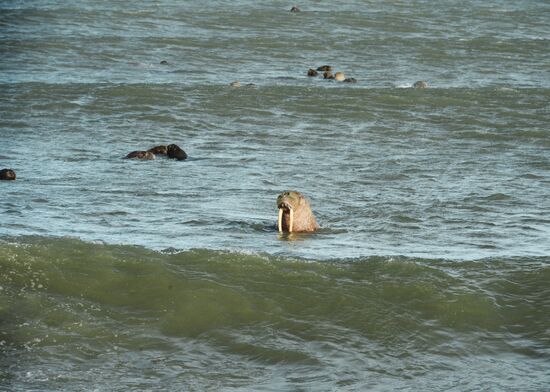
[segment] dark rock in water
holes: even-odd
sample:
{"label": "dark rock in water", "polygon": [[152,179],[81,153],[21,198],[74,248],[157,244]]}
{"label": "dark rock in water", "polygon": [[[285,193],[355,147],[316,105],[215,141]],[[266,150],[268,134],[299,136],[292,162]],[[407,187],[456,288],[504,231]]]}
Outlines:
{"label": "dark rock in water", "polygon": [[0,170],[0,180],[15,180],[16,178],[16,174],[14,170],[10,169],[4,169]]}
{"label": "dark rock in water", "polygon": [[300,8],[296,7],[298,6],[293,6],[290,10],[290,12],[299,12],[301,11]]}
{"label": "dark rock in water", "polygon": [[329,71],[325,71],[323,75],[324,79],[334,79],[334,75]]}
{"label": "dark rock in water", "polygon": [[317,68],[317,71],[332,71],[332,66],[326,65],[322,66],[321,66]]}
{"label": "dark rock in water", "polygon": [[150,160],[154,160],[156,156],[152,153],[148,151],[134,151],[130,153],[124,158],[131,159]]}
{"label": "dark rock in water", "polygon": [[357,80],[354,78],[345,78],[347,79],[343,80],[343,82],[350,83],[357,83]]}
{"label": "dark rock in water", "polygon": [[181,149],[178,145],[174,144],[171,144],[167,146],[167,154],[169,158],[173,158],[179,160],[184,160],[188,157],[184,150]]}
{"label": "dark rock in water", "polygon": [[427,82],[425,81],[418,81],[413,84],[413,88],[427,88],[428,86]]}
{"label": "dark rock in water", "polygon": [[148,152],[158,155],[167,155],[167,146],[163,145],[159,145],[149,149]]}
{"label": "dark rock in water", "polygon": [[318,76],[318,72],[317,71],[313,69],[309,69],[307,73],[307,76],[313,76],[311,77]]}

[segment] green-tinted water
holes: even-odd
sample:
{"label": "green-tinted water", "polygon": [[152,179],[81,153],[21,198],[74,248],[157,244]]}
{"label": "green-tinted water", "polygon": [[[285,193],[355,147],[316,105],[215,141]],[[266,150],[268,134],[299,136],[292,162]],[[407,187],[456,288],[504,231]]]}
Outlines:
{"label": "green-tinted water", "polygon": [[[0,389],[23,391],[236,390],[304,391],[335,390],[454,390],[547,390],[549,350],[548,258],[550,254],[550,133],[549,5],[544,1],[468,1],[464,2],[384,1],[302,2],[300,13],[290,13],[288,2],[219,1],[204,3],[161,1],[67,3],[55,0],[0,1],[0,168],[11,167],[18,173],[16,182],[0,182]],[[277,194],[295,188],[308,196],[322,229],[314,235],[278,236],[275,226]],[[130,152],[168,143],[178,143],[190,156],[184,163],[165,159],[143,162],[120,159]],[[358,81],[350,84],[305,76],[308,69],[328,63]],[[427,80],[428,89],[411,89],[416,80]]]}
{"label": "green-tinted water", "polygon": [[[419,376],[424,386],[436,389],[454,379],[456,370],[475,374],[479,366],[485,366],[485,372],[464,382],[466,388],[478,388],[489,378],[496,388],[517,385],[522,378],[498,382],[511,371],[525,370],[532,376],[532,389],[542,388],[546,373],[550,303],[548,258],[491,259],[460,263],[441,260],[377,257],[351,260],[309,261],[269,256],[193,249],[182,253],[160,253],[136,247],[93,244],[67,239],[51,240],[30,237],[23,243],[3,243],[0,249],[0,312],[2,323],[2,385],[17,390],[25,385],[42,390],[77,389],[93,383],[99,372],[113,367],[126,377],[138,379],[142,388],[162,390],[177,382],[177,390],[262,386],[267,389],[292,388],[303,385],[308,388],[336,388],[344,378],[354,390],[370,386],[403,387]],[[114,377],[112,388],[122,390],[126,381]],[[193,376],[198,364],[209,369]],[[209,372],[218,373],[222,381],[208,378]],[[151,374],[138,376],[145,367]],[[283,376],[278,387],[276,375]]]}

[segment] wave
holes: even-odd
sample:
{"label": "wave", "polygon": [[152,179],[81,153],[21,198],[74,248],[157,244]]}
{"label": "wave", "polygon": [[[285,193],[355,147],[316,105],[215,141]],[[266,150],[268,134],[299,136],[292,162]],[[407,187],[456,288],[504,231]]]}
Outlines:
{"label": "wave", "polygon": [[[440,390],[442,385],[452,389],[464,383],[462,374],[469,374],[468,389],[478,390],[489,384],[500,389],[527,384],[531,390],[544,390],[550,343],[547,332],[550,309],[550,257],[493,259],[460,262],[447,260],[381,256],[352,259],[310,260],[253,253],[203,249],[154,251],[143,247],[86,242],[70,238],[22,237],[0,239],[0,390],[88,390],[91,384],[102,390],[220,390],[220,385],[235,390],[295,390],[297,386],[315,390],[361,390],[374,386],[398,385],[410,389],[412,381],[426,390]],[[506,374],[530,374],[511,380]]]}
{"label": "wave", "polygon": [[[319,261],[250,253],[203,249],[159,252],[136,246],[91,243],[69,238],[22,237],[0,241],[0,267],[3,272],[0,278],[3,320],[32,319],[48,319],[50,324],[62,330],[75,315],[71,309],[78,303],[85,303],[86,307],[103,309],[105,318],[119,317],[126,312],[127,322],[152,322],[161,333],[170,336],[195,336],[222,328],[232,329],[261,324],[276,325],[291,331],[302,323],[327,323],[362,334],[372,335],[381,341],[395,338],[395,333],[406,325],[405,337],[412,333],[429,336],[423,329],[428,324],[455,331],[504,331],[542,337],[550,312],[550,290],[547,284],[550,277],[550,257],[491,259],[464,262],[398,257],[375,256],[356,259],[336,259]],[[527,314],[530,320],[529,324],[517,324]]]}

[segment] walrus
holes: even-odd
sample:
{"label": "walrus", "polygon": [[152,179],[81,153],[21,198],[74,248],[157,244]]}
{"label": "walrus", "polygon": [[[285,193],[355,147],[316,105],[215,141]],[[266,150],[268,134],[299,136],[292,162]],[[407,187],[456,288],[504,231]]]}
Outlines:
{"label": "walrus", "polygon": [[148,151],[133,151],[128,154],[125,158],[127,159],[131,159],[150,160],[154,160],[156,156],[152,153]]}
{"label": "walrus", "polygon": [[334,75],[334,79],[337,81],[344,81],[346,79],[344,73],[342,72],[336,72]]}
{"label": "walrus", "polygon": [[332,66],[328,65],[324,65],[319,67],[318,66],[317,71],[332,71]]}
{"label": "walrus", "polygon": [[310,77],[318,76],[318,72],[315,70],[310,68],[307,73],[307,76],[312,76]]}
{"label": "walrus", "polygon": [[334,75],[329,71],[325,71],[323,75],[324,79],[334,79]]}
{"label": "walrus", "polygon": [[291,233],[296,232],[313,232],[320,228],[311,209],[309,202],[300,192],[294,191],[285,191],[278,196],[276,204],[278,209],[278,221],[277,223],[279,232],[287,232]]}
{"label": "walrus", "polygon": [[171,144],[167,146],[167,157],[179,160],[184,160],[188,157],[184,150],[179,147],[179,146],[175,144]]}
{"label": "walrus", "polygon": [[157,155],[167,155],[167,146],[163,145],[159,145],[151,148],[148,150],[146,151]]}
{"label": "walrus", "polygon": [[299,12],[301,11],[300,8],[296,7],[298,6],[293,6],[290,10],[290,12]]}
{"label": "walrus", "polygon": [[418,81],[414,83],[412,87],[415,88],[426,88],[428,87],[428,83],[425,81]]}
{"label": "walrus", "polygon": [[16,174],[14,170],[10,169],[4,169],[0,170],[0,180],[15,180],[16,178]]}

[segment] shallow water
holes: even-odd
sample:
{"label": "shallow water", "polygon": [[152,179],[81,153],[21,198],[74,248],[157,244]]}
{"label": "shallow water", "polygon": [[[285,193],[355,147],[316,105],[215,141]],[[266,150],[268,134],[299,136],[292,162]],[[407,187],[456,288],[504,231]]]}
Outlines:
{"label": "shallow water", "polygon": [[[342,2],[338,5],[303,2],[300,13],[288,13],[291,3],[217,2],[202,4],[166,1],[119,4],[92,1],[80,6],[57,1],[5,1],[0,4],[0,168],[12,167],[19,179],[0,183],[0,359],[0,388],[19,390],[166,390],[461,390],[544,390],[547,384],[549,311],[548,272],[550,249],[550,132],[549,6],[546,1],[492,2]],[[298,189],[309,198],[322,229],[314,235],[279,236],[276,230],[276,195],[286,189]],[[165,159],[143,162],[122,159],[129,151],[177,142],[191,157],[183,163]],[[306,77],[307,68],[330,64],[359,82],[348,84]],[[409,88],[416,80],[428,80],[428,89]],[[238,79],[242,88],[228,86]]]}

